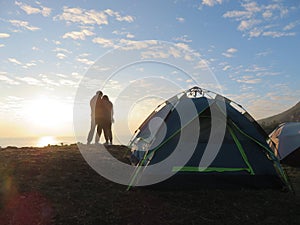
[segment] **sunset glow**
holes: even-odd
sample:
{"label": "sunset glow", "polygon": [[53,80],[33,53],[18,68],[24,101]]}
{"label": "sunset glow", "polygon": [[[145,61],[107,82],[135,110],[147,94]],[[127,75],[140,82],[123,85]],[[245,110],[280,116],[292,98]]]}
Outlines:
{"label": "sunset glow", "polygon": [[72,120],[72,117],[69,115],[72,115],[72,106],[69,106],[69,107],[58,100],[54,100],[47,97],[41,97],[33,100],[24,107],[24,112],[27,116],[25,118],[36,126],[46,129],[49,128],[58,127],[62,128],[65,124],[67,122]]}
{"label": "sunset glow", "polygon": [[[200,87],[217,92],[240,104],[256,119],[261,119],[280,113],[293,106],[299,101],[300,93],[299,89],[300,27],[300,6],[298,1],[267,0],[263,1],[248,0],[232,1],[219,0],[179,1],[57,1],[1,1],[0,29],[0,137],[17,137],[74,136],[73,108],[75,102],[79,105],[78,135],[87,136],[90,124],[90,100],[97,90],[101,89],[115,104],[116,121],[112,128],[128,140],[132,133],[152,110],[161,102],[155,101],[138,105],[130,105],[131,112],[123,116],[124,105],[118,106],[120,96],[124,96],[125,101],[141,100],[133,93],[139,91],[147,96],[155,95],[166,99],[191,86],[196,79]],[[80,98],[75,101],[82,81],[87,75],[91,78],[83,89]],[[216,83],[206,82],[207,73],[203,72],[205,67],[215,77]],[[171,92],[165,84],[176,83]],[[134,50],[139,51],[140,58],[129,52]],[[169,48],[161,48],[160,43],[169,43]],[[107,79],[114,74],[119,78]],[[157,80],[144,79],[155,76]],[[103,60],[109,53],[111,58]],[[111,54],[118,50],[118,55]],[[163,64],[168,59],[170,64]],[[143,64],[146,59],[150,62]]]}
{"label": "sunset glow", "polygon": [[55,137],[51,136],[45,136],[43,137],[42,137],[39,139],[37,144],[35,145],[38,147],[42,147],[50,145],[56,145],[57,143],[57,141]]}

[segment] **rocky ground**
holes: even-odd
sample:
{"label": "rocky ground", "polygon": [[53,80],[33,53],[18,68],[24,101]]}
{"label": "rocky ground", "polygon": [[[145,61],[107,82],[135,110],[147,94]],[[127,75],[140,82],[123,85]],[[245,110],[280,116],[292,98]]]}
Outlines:
{"label": "rocky ground", "polygon": [[[300,218],[300,168],[285,167],[295,190],[295,194],[280,190],[257,190],[249,189],[235,190],[207,189],[188,191],[163,191],[140,188],[131,188],[128,192],[126,186],[114,183],[104,178],[97,173],[86,163],[76,145],[67,146],[52,146],[41,148],[21,148],[9,147],[0,150],[0,225],[14,224],[18,225],[49,224],[125,224],[129,225],[140,224],[228,224],[282,224],[299,224]],[[115,157],[128,162],[128,154],[126,146],[109,146],[109,150]]]}

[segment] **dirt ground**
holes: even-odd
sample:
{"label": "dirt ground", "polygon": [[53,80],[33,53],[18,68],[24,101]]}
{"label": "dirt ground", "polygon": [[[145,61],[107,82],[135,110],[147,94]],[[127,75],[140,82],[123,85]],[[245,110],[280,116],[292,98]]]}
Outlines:
{"label": "dirt ground", "polygon": [[[195,191],[163,191],[140,188],[133,188],[127,191],[127,187],[112,182],[99,175],[86,163],[76,145],[68,146],[52,146],[41,148],[20,148],[10,147],[0,150],[0,225],[69,224],[75,225],[96,224],[121,224],[129,225],[142,224],[146,225],[161,224],[256,224],[277,224],[285,225],[300,224],[300,168],[285,167],[295,190],[295,194],[280,190],[260,190],[246,189],[238,190],[204,189]],[[129,159],[123,157],[127,150],[125,146],[111,146],[109,150],[117,157],[125,161]]]}

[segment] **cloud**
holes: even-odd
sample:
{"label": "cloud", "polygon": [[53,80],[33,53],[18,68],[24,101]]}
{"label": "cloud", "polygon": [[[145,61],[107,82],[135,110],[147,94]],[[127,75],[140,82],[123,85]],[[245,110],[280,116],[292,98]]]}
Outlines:
{"label": "cloud", "polygon": [[73,80],[64,79],[60,79],[59,82],[60,85],[67,86],[74,86],[72,87],[77,86],[77,82],[71,81]]}
{"label": "cloud", "polygon": [[63,37],[64,39],[69,38],[76,40],[78,39],[83,40],[85,40],[86,36],[92,36],[96,34],[91,31],[84,29],[81,31],[75,31],[69,32],[64,34]]}
{"label": "cloud", "polygon": [[56,56],[57,58],[62,59],[66,58],[67,56],[65,54],[61,53],[57,53]]}
{"label": "cloud", "polygon": [[294,32],[287,32],[289,33],[285,32],[271,31],[265,31],[267,32],[263,32],[262,35],[263,36],[267,36],[268,38],[268,36],[273,38],[277,38],[287,36],[296,36],[296,33]]}
{"label": "cloud", "polygon": [[56,45],[61,45],[61,43],[62,42],[58,41],[53,40],[53,43]]}
{"label": "cloud", "polygon": [[233,10],[235,11],[230,11],[226,12],[223,16],[225,18],[234,18],[239,21],[240,20],[242,20],[244,18],[249,18],[247,19],[251,18],[252,14],[251,12],[247,11],[239,11]]}
{"label": "cloud", "polygon": [[170,53],[164,51],[154,50],[150,50],[146,51],[143,51],[141,54],[143,59],[144,58],[158,58],[163,59],[168,58],[170,57]]}
{"label": "cloud", "polygon": [[[251,78],[252,80],[253,76],[260,78],[259,79],[263,77],[278,76],[282,74],[281,72],[274,71],[271,66],[267,67],[262,67],[254,64],[245,68],[241,66],[237,68],[232,68],[232,71],[235,71],[235,73],[230,75],[230,79],[231,78],[236,81],[237,79],[243,80],[250,78]],[[241,79],[239,77],[241,74],[244,75]],[[242,83],[248,83],[246,82],[239,82]]]}
{"label": "cloud", "polygon": [[213,6],[217,4],[222,4],[223,0],[202,0],[202,4],[208,6],[212,7]]}
{"label": "cloud", "polygon": [[91,54],[87,53],[83,53],[78,56],[80,57],[87,57]]}
{"label": "cloud", "polygon": [[14,20],[9,20],[10,23],[14,26],[24,28],[28,30],[35,31],[40,29],[40,28],[29,25],[30,24],[26,21]]}
{"label": "cloud", "polygon": [[262,11],[262,7],[258,6],[258,4],[257,3],[253,1],[254,2],[250,2],[246,1],[246,3],[242,4],[242,5],[247,12],[255,13],[260,12]]}
{"label": "cloud", "polygon": [[270,50],[263,51],[256,54],[256,56],[261,57],[266,56],[272,53],[273,52],[269,49]]}
{"label": "cloud", "polygon": [[238,83],[252,84],[256,84],[261,82],[261,79],[259,78],[255,78],[252,76],[242,76],[241,78],[236,80]]}
{"label": "cloud", "polygon": [[208,69],[209,67],[209,61],[204,59],[203,59],[199,61],[198,60],[197,66],[196,64],[195,69]]}
{"label": "cloud", "polygon": [[68,54],[72,53],[72,52],[68,50],[63,48],[57,48],[59,47],[56,48],[52,51],[57,52],[61,52],[70,53]]}
{"label": "cloud", "polygon": [[134,38],[136,36],[130,33],[129,33],[125,35],[127,36],[125,37],[130,38]]}
{"label": "cloud", "polygon": [[228,65],[227,65],[225,66],[224,66],[222,70],[225,71],[226,71],[232,67]]}
{"label": "cloud", "polygon": [[36,63],[32,62],[28,63],[27,63],[22,66],[23,68],[27,69],[33,66],[36,66]]}
{"label": "cloud", "polygon": [[300,20],[296,21],[290,23],[283,28],[284,31],[292,30],[294,28],[299,25],[300,25]]}
{"label": "cloud", "polygon": [[40,9],[39,8],[35,8],[30,6],[26,4],[24,4],[20,2],[17,2],[16,0],[15,4],[17,5],[28,14],[35,14],[40,13]]}
{"label": "cloud", "polygon": [[52,9],[47,7],[41,6],[42,5],[38,6],[41,8],[36,8],[21,2],[17,2],[16,0],[15,4],[17,5],[24,11],[29,15],[32,14],[41,14],[45,17],[49,16],[51,13]]}
{"label": "cloud", "polygon": [[186,51],[192,51],[189,45],[185,43],[176,43],[175,46],[181,48]]}
{"label": "cloud", "polygon": [[244,93],[234,94],[229,94],[231,93],[226,94],[227,97],[232,100],[238,103],[247,102],[252,99],[258,98],[259,97],[258,94],[257,94],[253,92],[249,93],[245,92]]}
{"label": "cloud", "polygon": [[279,13],[279,15],[281,18],[286,16],[289,12],[289,9],[281,4],[280,5],[280,1],[277,2],[279,3],[276,3],[265,6],[265,10],[276,11],[280,12]]}
{"label": "cloud", "polygon": [[119,41],[119,45],[122,46],[122,49],[125,50],[143,49],[145,49],[155,45],[157,45],[158,42],[155,40],[139,41],[130,40],[126,39],[122,39]]}
{"label": "cloud", "polygon": [[175,58],[179,58],[181,55],[180,49],[172,47],[170,47],[168,53],[169,51],[169,54],[173,56]]}
{"label": "cloud", "polygon": [[77,23],[84,24],[96,24],[100,25],[104,24],[108,24],[108,22],[107,15],[103,12],[98,12],[94,10],[86,10],[79,8],[71,8],[65,7],[63,8],[63,12],[62,14],[55,17],[55,19],[66,20],[64,21]]}
{"label": "cloud", "polygon": [[172,46],[168,46],[160,45],[159,44],[156,40],[148,40],[150,41],[142,42],[137,42],[131,43],[134,45],[127,47],[123,47],[126,49],[146,49],[141,54],[143,59],[144,58],[160,58],[162,59],[171,57],[176,58],[182,58],[187,61],[191,61],[195,60],[195,57],[198,58],[200,54],[194,51],[190,48],[190,46],[185,43],[177,43]]}
{"label": "cloud", "polygon": [[6,38],[10,37],[10,34],[4,33],[0,33],[0,38]]}
{"label": "cloud", "polygon": [[41,77],[41,81],[45,84],[51,86],[59,86],[58,82],[48,78],[49,77],[45,74],[40,74],[39,77]]}
{"label": "cloud", "polygon": [[134,21],[134,18],[133,17],[128,15],[124,16],[121,16],[119,12],[114,11],[110,9],[106,9],[104,12],[108,14],[109,16],[114,17],[116,17],[114,18],[118,21],[125,21],[130,23]]}
{"label": "cloud", "polygon": [[181,23],[184,23],[185,22],[185,18],[181,17],[177,17],[176,20]]}
{"label": "cloud", "polygon": [[260,72],[264,72],[268,70],[268,68],[264,67],[260,67],[260,66],[253,64],[255,65],[250,66],[243,71],[245,72],[256,73]]}
{"label": "cloud", "polygon": [[110,47],[114,47],[115,45],[113,40],[109,39],[101,38],[102,37],[98,37],[96,38],[95,38],[92,40],[93,42],[101,45],[105,48]]}
{"label": "cloud", "polygon": [[281,74],[280,72],[272,71],[272,67],[264,67],[260,66],[253,64],[255,65],[247,66],[249,67],[240,66],[236,68],[230,68],[231,72],[229,76],[230,79],[239,83],[248,84],[255,84],[260,83],[262,82],[264,77],[277,76]]}
{"label": "cloud", "polygon": [[7,77],[5,72],[0,72],[0,83],[1,81],[6,83],[10,85],[16,85],[20,84],[20,83],[8,77]]}
{"label": "cloud", "polygon": [[45,17],[50,15],[52,10],[50,9],[52,8],[42,7],[42,11],[41,11],[43,16],[45,16]]}
{"label": "cloud", "polygon": [[274,93],[268,93],[263,97],[259,96],[261,97],[254,98],[247,103],[247,107],[249,111],[252,114],[254,118],[258,119],[267,118],[267,117],[275,115],[282,112],[291,107],[299,100],[297,97],[290,93],[286,95],[282,95],[282,93],[278,94]]}
{"label": "cloud", "polygon": [[241,31],[244,36],[248,36],[250,38],[256,38],[261,36],[274,37],[272,38],[279,37],[289,36],[293,36],[296,34],[293,32],[285,32],[292,29],[298,24],[291,23],[287,25],[284,24],[285,20],[284,19],[289,13],[290,9],[283,5],[282,1],[274,1],[274,3],[265,5],[266,4],[259,4],[253,1],[248,1],[244,0],[240,2],[242,10],[236,10],[228,11],[222,15],[227,19],[231,19],[234,21],[238,22],[237,30]]}
{"label": "cloud", "polygon": [[238,50],[234,48],[231,48],[227,49],[227,52],[230,53],[234,53],[238,51]]}
{"label": "cloud", "polygon": [[234,57],[232,55],[225,52],[226,53],[222,53],[222,55],[228,58]]}
{"label": "cloud", "polygon": [[188,38],[188,35],[184,35],[182,36],[173,38],[174,41],[178,41],[186,43],[188,43],[192,42],[192,40]]}
{"label": "cloud", "polygon": [[28,67],[36,66],[36,62],[35,64],[36,61],[33,60],[33,61],[27,63],[23,63],[18,60],[14,58],[8,58],[8,61],[15,64],[19,65],[26,69],[30,68]]}
{"label": "cloud", "polygon": [[125,39],[109,39],[98,37],[93,39],[93,42],[101,45],[106,48],[110,47],[111,48],[119,48],[119,50],[129,51],[134,50],[144,50],[140,52],[143,59],[155,58],[159,58],[164,59],[169,57],[176,58],[181,58],[187,61],[192,61],[199,58],[200,54],[199,53],[191,49],[189,45],[185,43],[181,42],[177,43],[172,46],[166,46],[163,44],[159,44],[158,40],[152,40],[140,41]]}
{"label": "cloud", "polygon": [[8,61],[19,65],[22,65],[22,63],[16,59],[14,58],[8,58]]}
{"label": "cloud", "polygon": [[79,62],[84,63],[82,64],[90,65],[94,64],[94,61],[88,60],[90,59],[82,58],[77,58],[76,60]]}
{"label": "cloud", "polygon": [[238,50],[234,48],[230,48],[225,51],[227,52],[222,53],[222,55],[228,58],[232,58],[234,56],[234,52],[235,54]]}
{"label": "cloud", "polygon": [[120,31],[116,30],[112,32],[113,34],[118,35],[122,35],[127,37],[125,38],[130,38],[130,39],[135,37],[135,35],[130,33],[131,32]]}
{"label": "cloud", "polygon": [[19,80],[28,84],[29,85],[39,86],[43,86],[43,84],[41,83],[42,82],[32,77],[22,77],[20,78],[16,78]]}
{"label": "cloud", "polygon": [[263,18],[267,19],[272,17],[273,15],[273,13],[269,10],[266,11],[262,14]]}
{"label": "cloud", "polygon": [[88,10],[80,8],[69,8],[65,6],[63,9],[63,13],[61,15],[57,15],[54,19],[64,20],[68,22],[68,23],[72,22],[87,25],[85,24],[93,25],[97,24],[98,25],[107,25],[108,23],[108,17],[112,17],[118,21],[123,21],[128,22],[130,23],[134,21],[133,17],[128,15],[124,16],[123,16],[118,12],[117,12],[110,9],[103,10],[105,11]]}
{"label": "cloud", "polygon": [[62,78],[67,78],[68,76],[67,75],[58,73],[58,74],[55,75]]}
{"label": "cloud", "polygon": [[249,32],[249,36],[250,38],[255,37],[259,37],[262,33],[262,29],[258,28],[254,27],[256,28],[254,28],[250,31]]}
{"label": "cloud", "polygon": [[255,26],[256,25],[261,23],[261,20],[250,19],[248,20],[242,20],[239,25],[238,28],[238,30],[243,31],[249,30]]}

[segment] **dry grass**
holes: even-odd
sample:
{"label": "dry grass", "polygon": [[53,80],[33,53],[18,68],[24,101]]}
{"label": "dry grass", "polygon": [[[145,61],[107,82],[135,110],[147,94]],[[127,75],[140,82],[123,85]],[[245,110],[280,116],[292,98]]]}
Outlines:
{"label": "dry grass", "polygon": [[[0,150],[0,224],[16,224],[20,225],[31,224],[126,224],[130,225],[139,224],[242,224],[285,224],[289,225],[299,224],[300,218],[299,214],[300,208],[300,169],[288,167],[287,171],[296,191],[296,195],[278,190],[216,190],[182,191],[158,191],[148,189],[136,188],[126,191],[126,187],[109,181],[99,175],[89,167],[82,157],[76,145],[70,146],[54,146],[42,148],[8,148]],[[117,157],[123,156],[127,148],[120,146],[113,146],[108,149]]]}

